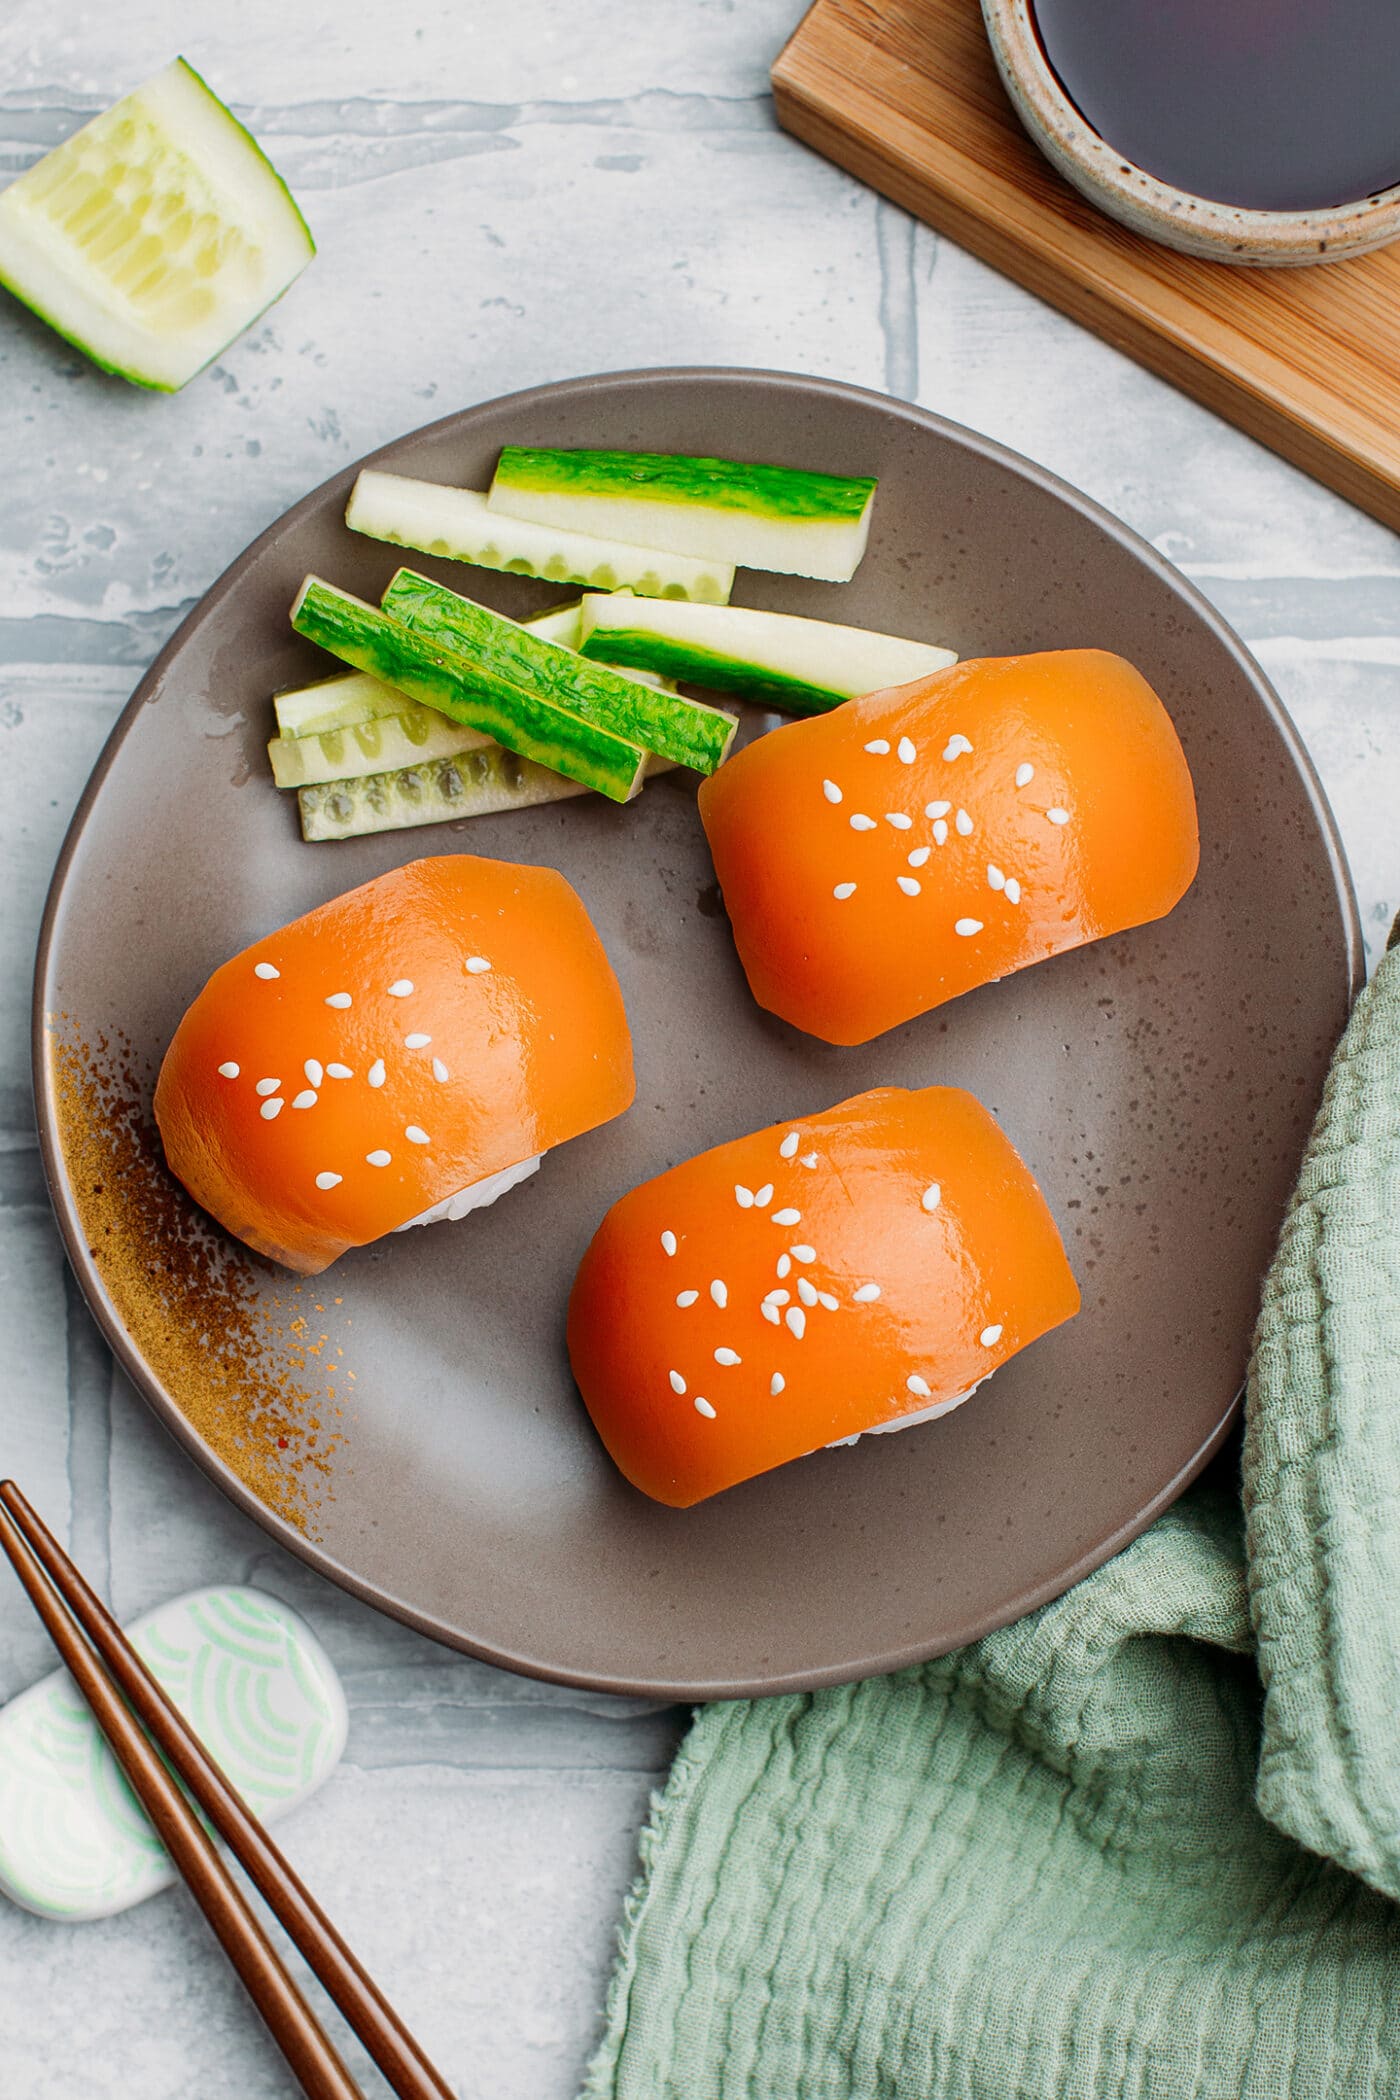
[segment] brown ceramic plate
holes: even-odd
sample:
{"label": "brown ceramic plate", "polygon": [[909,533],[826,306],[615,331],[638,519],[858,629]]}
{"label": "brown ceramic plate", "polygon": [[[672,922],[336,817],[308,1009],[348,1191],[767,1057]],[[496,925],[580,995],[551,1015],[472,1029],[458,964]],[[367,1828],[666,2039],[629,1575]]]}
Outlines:
{"label": "brown ceramic plate", "polygon": [[[1169,920],[1040,965],[854,1051],[810,1041],[756,1009],[739,973],[686,776],[661,777],[625,812],[592,798],[515,816],[308,848],[264,770],[272,690],[332,668],[289,631],[286,608],[308,569],[377,596],[397,557],[342,528],[350,469],[301,502],[236,562],[166,648],[121,719],[74,820],[46,912],[35,997],[39,1121],[56,1210],[80,1283],[124,1366],[172,1432],[232,1498],[326,1575],[434,1636],[509,1667],[606,1689],[703,1698],[811,1686],[893,1668],[961,1644],[1055,1595],[1125,1543],[1179,1493],[1225,1436],[1237,1404],[1261,1275],[1361,962],[1356,914],[1335,829],[1299,740],[1261,673],[1199,595],[1122,525],[1036,467],[919,409],[828,382],[751,372],[680,370],[580,379],[465,411],[386,448],[373,463],[425,477],[482,486],[503,442],[710,451],[880,477],[875,528],[859,577],[847,588],[744,574],[741,599],[948,642],[964,656],[1093,644],[1124,652],[1162,693],[1183,737],[1200,797],[1203,860],[1197,885]],[[967,1085],[994,1109],[1043,1182],[1085,1293],[1082,1315],[1007,1366],[975,1403],[942,1423],[809,1458],[685,1513],[652,1506],[613,1472],[571,1384],[561,1338],[566,1292],[587,1237],[620,1192],[695,1150],[882,1083]],[[155,1163],[143,1115],[156,1062],[183,1009],[215,965],[269,928],[410,857],[467,850],[558,867],[582,892],[618,969],[635,1031],[640,1093],[629,1115],[550,1158],[541,1174],[482,1217],[389,1239],[300,1288],[209,1236]],[[537,584],[425,563],[514,614],[563,595]],[[125,1116],[115,1147],[102,1102]]]}

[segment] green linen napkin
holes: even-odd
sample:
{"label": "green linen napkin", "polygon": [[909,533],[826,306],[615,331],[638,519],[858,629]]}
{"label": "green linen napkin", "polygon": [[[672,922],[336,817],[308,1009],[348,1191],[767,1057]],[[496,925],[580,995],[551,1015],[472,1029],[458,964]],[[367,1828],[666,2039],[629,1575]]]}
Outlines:
{"label": "green linen napkin", "polygon": [[1361,997],[1340,1046],[1264,1295],[1248,1394],[1243,1524],[1236,1481],[1220,1467],[1118,1558],[1039,1613],[937,1663],[847,1688],[702,1709],[648,1827],[588,2100],[1272,2100],[1400,2100],[1400,1650],[1400,952],[1390,953]]}

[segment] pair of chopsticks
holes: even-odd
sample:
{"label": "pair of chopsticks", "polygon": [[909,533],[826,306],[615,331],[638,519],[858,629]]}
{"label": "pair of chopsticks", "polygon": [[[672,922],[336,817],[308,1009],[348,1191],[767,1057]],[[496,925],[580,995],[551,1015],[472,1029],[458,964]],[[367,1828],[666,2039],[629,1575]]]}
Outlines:
{"label": "pair of chopsticks", "polygon": [[455,2100],[455,2096],[273,1842],[249,1810],[13,1481],[0,1482],[0,1542],[140,1803],[310,2100],[365,2100],[168,1766],[238,1861],[401,2100]]}

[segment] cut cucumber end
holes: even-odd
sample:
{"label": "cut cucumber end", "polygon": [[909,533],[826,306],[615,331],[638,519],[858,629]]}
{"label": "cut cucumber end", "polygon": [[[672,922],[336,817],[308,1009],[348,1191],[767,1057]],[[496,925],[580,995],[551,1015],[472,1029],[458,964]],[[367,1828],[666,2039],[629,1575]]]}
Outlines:
{"label": "cut cucumber end", "polygon": [[176,392],[285,291],[315,253],[312,237],[289,191],[246,130],[183,59],[179,59],[80,130],[0,193],[0,282],[97,365],[146,388]]}

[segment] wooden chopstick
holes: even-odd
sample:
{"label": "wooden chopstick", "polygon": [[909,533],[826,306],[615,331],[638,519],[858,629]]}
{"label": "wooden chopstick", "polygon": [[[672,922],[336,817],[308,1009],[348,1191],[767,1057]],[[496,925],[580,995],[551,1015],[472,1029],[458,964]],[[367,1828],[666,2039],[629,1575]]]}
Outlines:
{"label": "wooden chopstick", "polygon": [[[455,2095],[127,1640],[120,1628],[12,1480],[0,1482],[0,1540],[167,1848],[191,1887],[308,2093],[331,2100],[363,2100],[242,1898],[202,1827],[126,1709],[125,1701],[286,1930],[401,2100],[455,2100]],[[114,1708],[155,1779],[167,1812],[198,1839],[199,1853],[188,1852],[193,1872],[136,1780],[105,1718],[104,1706]],[[267,1958],[252,1965],[259,1993],[219,1923],[238,1914],[240,1948],[259,1943]],[[94,1659],[93,1649],[121,1692],[118,1699]],[[220,1884],[213,1910],[205,1895],[214,1885],[210,1865]],[[324,2056],[306,2045],[307,2024]],[[300,2009],[283,2028],[287,2007]],[[92,1649],[74,1632],[73,1620]]]}

